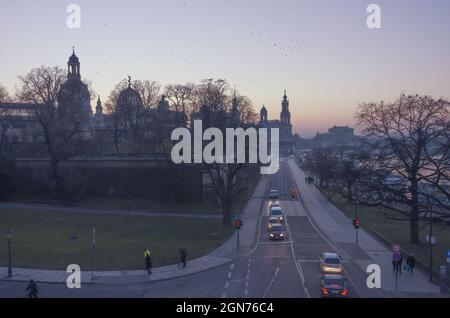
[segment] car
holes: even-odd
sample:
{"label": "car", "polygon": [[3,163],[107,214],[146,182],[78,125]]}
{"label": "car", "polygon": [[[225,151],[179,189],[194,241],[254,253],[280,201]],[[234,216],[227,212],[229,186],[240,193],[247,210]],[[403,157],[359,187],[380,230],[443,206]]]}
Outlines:
{"label": "car", "polygon": [[341,258],[338,254],[326,252],[321,254],[320,261],[321,272],[326,273],[339,274],[343,272],[343,268]]}
{"label": "car", "polygon": [[269,206],[269,210],[270,210],[275,207],[281,207],[280,203],[277,201],[272,201]]}
{"label": "car", "polygon": [[277,218],[279,217],[270,217],[267,224],[267,230],[270,231],[271,231],[274,225],[279,225],[280,223],[279,219]]}
{"label": "car", "polygon": [[273,225],[269,235],[271,241],[272,240],[284,240],[285,238],[285,233],[283,228],[281,224],[277,224]]}
{"label": "car", "polygon": [[347,282],[346,278],[342,275],[332,275],[328,274],[321,277],[320,286],[321,295],[323,298],[334,297],[347,297],[349,292],[348,291]]}
{"label": "car", "polygon": [[270,211],[270,217],[274,217],[278,218],[279,222],[282,223],[284,222],[284,215],[282,210],[281,207],[272,207]]}
{"label": "car", "polygon": [[269,194],[269,198],[272,199],[277,199],[279,198],[279,194],[278,190],[273,189],[271,190],[270,190]]}

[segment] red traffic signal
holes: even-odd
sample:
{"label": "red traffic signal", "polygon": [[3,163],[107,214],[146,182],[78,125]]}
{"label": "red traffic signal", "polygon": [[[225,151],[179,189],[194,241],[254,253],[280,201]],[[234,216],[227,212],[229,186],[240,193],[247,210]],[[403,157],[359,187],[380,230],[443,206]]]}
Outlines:
{"label": "red traffic signal", "polygon": [[235,220],[234,223],[234,225],[236,229],[240,229],[242,225],[242,221],[240,220]]}
{"label": "red traffic signal", "polygon": [[360,218],[358,217],[354,219],[352,223],[353,223],[353,225],[357,230],[360,226]]}

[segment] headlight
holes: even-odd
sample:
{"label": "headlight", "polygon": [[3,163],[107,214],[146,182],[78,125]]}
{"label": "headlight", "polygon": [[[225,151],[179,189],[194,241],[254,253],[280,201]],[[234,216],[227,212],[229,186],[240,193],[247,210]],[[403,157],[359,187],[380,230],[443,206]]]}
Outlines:
{"label": "headlight", "polygon": [[274,234],[270,234],[270,237],[274,237]]}
{"label": "headlight", "polygon": [[282,237],[284,237],[284,234],[282,233],[279,235]]}

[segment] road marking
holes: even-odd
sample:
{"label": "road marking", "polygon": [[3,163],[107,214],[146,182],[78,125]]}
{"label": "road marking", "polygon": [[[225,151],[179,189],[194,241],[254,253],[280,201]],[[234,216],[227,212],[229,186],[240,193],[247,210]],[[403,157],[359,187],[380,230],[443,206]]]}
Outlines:
{"label": "road marking", "polygon": [[304,259],[306,260],[299,259],[298,261],[300,262],[311,263],[319,263],[319,260],[313,260],[307,259],[309,260]]}
{"label": "road marking", "polygon": [[232,276],[232,273],[230,271],[228,274],[228,275],[229,280]]}
{"label": "road marking", "polygon": [[349,279],[351,283],[354,287],[359,296],[362,298],[362,294],[359,290],[357,286],[348,274],[345,269],[346,268],[343,268],[344,274],[345,272],[345,277]]}
{"label": "road marking", "polygon": [[266,298],[266,296],[270,289],[279,271],[279,266],[276,271],[272,277],[271,281],[270,282],[263,295],[263,298]]}
{"label": "road marking", "polygon": [[[299,188],[295,179],[293,171],[289,167],[290,175],[299,196],[299,202],[304,208],[306,213],[306,217],[308,221],[315,231],[336,251],[341,251],[340,255],[345,254],[349,260],[349,261],[356,265],[356,267],[363,271],[350,256],[344,249],[339,247],[337,243],[328,238],[319,228],[311,216],[309,211],[302,197],[302,192],[297,189]],[[354,287],[359,296],[362,297],[362,295],[350,277],[345,271],[344,268],[344,272]],[[381,290],[381,294],[386,297],[387,297],[383,290]]]}
{"label": "road marking", "polygon": [[225,284],[224,288],[227,289],[228,288],[230,283],[227,281]]}
{"label": "road marking", "polygon": [[[302,283],[303,288],[305,295],[306,298],[310,298],[310,294],[306,286],[305,281],[305,280],[301,266],[301,263],[296,261],[295,253],[294,249],[293,242],[291,242],[291,251],[293,259],[295,264]],[[290,232],[291,234],[290,228],[288,223],[286,223],[286,225],[289,235],[291,236]]]}
{"label": "road marking", "polygon": [[245,289],[245,295],[248,295],[248,289]]}
{"label": "road marking", "polygon": [[226,293],[223,293],[221,297],[222,298],[226,298]]}
{"label": "road marking", "polygon": [[259,245],[274,246],[276,245],[289,244],[292,242],[290,241],[282,241],[280,242],[263,242],[259,243]]}
{"label": "road marking", "polygon": [[231,264],[230,269],[231,270],[233,270],[235,265],[233,264]]}

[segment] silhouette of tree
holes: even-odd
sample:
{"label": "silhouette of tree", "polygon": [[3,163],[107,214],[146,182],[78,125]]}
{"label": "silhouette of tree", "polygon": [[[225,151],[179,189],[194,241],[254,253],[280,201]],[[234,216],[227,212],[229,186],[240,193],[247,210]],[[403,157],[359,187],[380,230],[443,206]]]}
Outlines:
{"label": "silhouette of tree", "polygon": [[9,93],[5,87],[0,84],[0,102],[9,102],[11,99]]}
{"label": "silhouette of tree", "polygon": [[[52,174],[54,194],[55,198],[61,201],[68,200],[65,181],[61,169],[61,163],[78,154],[86,147],[81,135],[81,122],[75,118],[69,119],[68,118],[60,119],[57,115],[57,97],[59,89],[65,78],[65,71],[58,67],[41,66],[41,67],[33,69],[25,75],[19,76],[21,86],[17,93],[17,97],[20,101],[37,104],[34,110],[35,117],[41,128],[45,146],[49,158]],[[70,125],[66,124],[70,120]]]}
{"label": "silhouette of tree", "polygon": [[[410,224],[410,240],[412,244],[419,244],[419,221],[427,217],[430,208],[421,198],[425,193],[424,186],[431,167],[430,154],[438,155],[443,154],[440,167],[448,166],[448,145],[441,148],[437,147],[440,143],[444,134],[448,131],[449,101],[442,99],[436,100],[428,96],[408,96],[402,95],[392,103],[365,103],[360,105],[356,115],[357,123],[363,128],[364,146],[368,151],[368,156],[361,161],[365,176],[363,180],[364,188],[369,196],[366,203],[380,205],[406,217],[399,220],[408,220]],[[448,172],[439,168],[434,175],[436,181],[441,177],[445,177]]]}

